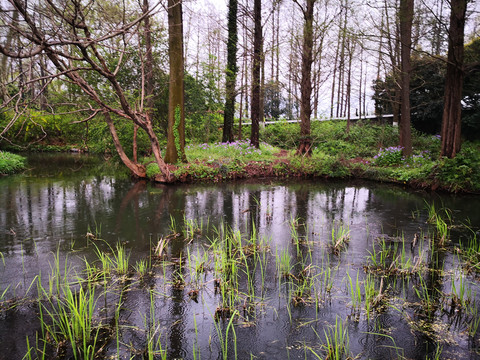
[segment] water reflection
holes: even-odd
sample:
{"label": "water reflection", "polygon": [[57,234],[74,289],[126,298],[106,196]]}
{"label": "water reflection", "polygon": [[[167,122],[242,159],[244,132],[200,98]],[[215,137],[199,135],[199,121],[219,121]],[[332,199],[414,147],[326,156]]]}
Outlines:
{"label": "water reflection", "polygon": [[[114,247],[117,242],[124,243],[131,253],[132,261],[146,257],[157,240],[171,232],[172,223],[182,230],[185,221],[192,220],[209,224],[210,233],[198,241],[208,242],[222,226],[241,230],[245,235],[255,232],[269,240],[271,254],[293,248],[291,226],[295,224],[298,236],[314,240],[313,258],[320,263],[323,250],[331,239],[332,230],[343,224],[351,230],[351,238],[347,252],[335,259],[351,270],[352,277],[361,268],[376,238],[382,235],[392,238],[402,236],[409,241],[426,226],[425,214],[417,214],[417,210],[425,208],[425,202],[435,201],[453,210],[458,222],[469,220],[471,224],[480,224],[480,199],[471,197],[467,203],[463,197],[442,196],[422,192],[418,193],[380,184],[297,181],[292,182],[268,181],[261,183],[247,183],[167,186],[109,176],[89,176],[84,173],[64,177],[60,168],[53,176],[31,176],[0,179],[0,232],[0,251],[5,257],[5,266],[0,269],[0,290],[13,283],[9,292],[21,297],[37,274],[49,272],[49,260],[59,247],[62,255],[68,254],[73,263],[81,263],[81,258],[92,256],[91,251],[85,248],[87,231],[94,233]],[[187,290],[179,285],[156,290],[166,296],[156,302],[156,318],[167,330],[169,358],[183,358],[192,351],[193,314],[198,320],[198,325],[204,332],[198,340],[198,347],[209,350],[211,336],[215,337],[215,331],[207,320],[216,309],[206,309],[186,299]],[[252,328],[237,330],[246,347],[245,359],[249,357],[248,350],[259,354],[266,347],[270,357],[284,357],[295,341],[302,338],[311,343],[319,340],[297,323],[292,323],[286,308],[286,300],[281,298],[275,311],[261,310],[266,317]],[[358,327],[357,343],[352,346],[358,353],[366,351],[374,358],[390,357],[390,338],[375,336],[376,325],[368,323],[366,328]],[[424,281],[439,288],[446,281],[441,270],[450,266],[451,256],[438,249],[429,266],[436,271]],[[255,294],[267,297],[277,296],[275,265],[265,263],[267,282],[263,285],[254,273]],[[188,277],[187,269],[179,264],[184,260],[188,242],[181,239],[169,243],[169,259],[176,261],[171,271]],[[137,311],[147,312],[149,301],[140,301],[133,292],[124,296],[134,319]],[[399,321],[398,314],[385,313],[375,320],[388,329]],[[327,306],[345,309],[345,300],[333,294]],[[331,323],[336,322],[330,309],[315,314]],[[301,244],[295,256],[299,259],[311,250]],[[303,319],[312,310],[297,308],[294,315]],[[412,345],[406,357],[417,357],[418,346]],[[413,320],[425,318],[434,325],[428,314],[412,314]],[[405,296],[413,302],[417,300],[412,290],[405,290]],[[414,336],[397,335],[407,343],[413,343]],[[299,278],[303,269],[298,266],[293,269],[293,275]],[[440,301],[439,292],[429,294],[435,303]],[[408,327],[402,325],[395,331],[408,333]],[[339,284],[344,280],[339,274],[334,280]],[[214,307],[215,295],[207,293]],[[385,280],[385,287],[396,288]],[[316,323],[318,333],[323,333],[320,325]],[[380,340],[386,347],[376,348]],[[153,279],[151,288],[158,286]],[[138,328],[143,321],[137,319]]]}

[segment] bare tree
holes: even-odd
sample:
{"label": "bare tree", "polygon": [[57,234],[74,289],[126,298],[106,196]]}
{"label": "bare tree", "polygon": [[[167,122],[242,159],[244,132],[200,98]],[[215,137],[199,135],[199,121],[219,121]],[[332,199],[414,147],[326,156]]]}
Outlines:
{"label": "bare tree", "polygon": [[[55,0],[46,0],[41,8],[36,7],[30,3],[19,0],[8,0],[12,8],[8,9],[2,6],[0,13],[2,23],[11,28],[22,41],[22,48],[7,47],[0,43],[0,52],[6,56],[18,59],[34,59],[43,54],[48,60],[48,80],[59,79],[80,89],[89,98],[90,115],[84,120],[87,121],[97,115],[102,115],[109,128],[116,150],[124,164],[138,177],[146,177],[146,171],[144,166],[130,159],[125,153],[119,139],[115,124],[115,119],[124,119],[137,125],[146,132],[150,141],[150,147],[161,173],[157,177],[157,181],[168,182],[173,181],[173,177],[162,158],[158,139],[153,129],[152,122],[144,111],[139,111],[138,100],[132,100],[121,86],[117,76],[128,50],[128,40],[137,35],[138,25],[155,11],[155,6],[146,14],[131,13],[118,19],[107,21],[104,14],[108,13],[102,6],[113,6],[105,3],[84,3],[77,1]],[[24,102],[20,105],[21,99],[17,96],[17,113],[0,134],[2,137],[19,117],[21,107],[26,108],[29,104]],[[19,22],[15,23],[10,15],[13,9],[19,12]],[[34,15],[36,11],[42,11],[42,26],[40,26]],[[114,61],[105,56],[109,50],[109,55],[116,54]],[[99,19],[105,19],[101,26],[95,23]],[[96,77],[97,83],[91,83],[91,77]],[[127,12],[126,8],[119,8],[123,12]],[[31,81],[42,80],[38,78]]]}

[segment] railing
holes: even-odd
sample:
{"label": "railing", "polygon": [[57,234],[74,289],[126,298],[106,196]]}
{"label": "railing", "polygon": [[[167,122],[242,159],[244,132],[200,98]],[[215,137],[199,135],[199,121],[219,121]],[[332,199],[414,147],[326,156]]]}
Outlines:
{"label": "railing", "polygon": [[[379,119],[377,120],[388,118],[393,118],[393,114],[386,114],[382,115],[372,115],[358,116],[354,116],[350,117],[350,121],[354,121],[370,119]],[[299,123],[301,119],[286,120],[282,119],[280,120],[270,120],[261,122],[260,124],[265,125],[280,123]],[[336,117],[334,118],[327,119],[323,118],[316,118],[310,120],[312,121],[329,121],[342,120],[346,120],[349,118],[345,117]],[[249,122],[242,122],[242,126],[247,126],[251,125],[251,121]]]}

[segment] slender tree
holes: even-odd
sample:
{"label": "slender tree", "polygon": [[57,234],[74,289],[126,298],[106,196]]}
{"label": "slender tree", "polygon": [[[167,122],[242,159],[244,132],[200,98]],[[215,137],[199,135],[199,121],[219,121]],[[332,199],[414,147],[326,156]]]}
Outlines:
{"label": "slender tree", "polygon": [[226,96],[224,114],[224,123],[222,141],[225,142],[233,142],[233,130],[236,92],[235,88],[237,71],[237,43],[238,39],[237,28],[237,20],[238,0],[229,0],[228,21],[227,59],[226,80]]}
{"label": "slender tree", "polygon": [[185,142],[185,124],[184,101],[184,69],[183,36],[182,5],[182,0],[168,0],[168,9],[169,47],[169,66],[170,70],[169,89],[168,121],[167,138],[167,146],[165,160],[168,163],[175,163],[179,160],[186,162],[186,158],[184,150]]}
{"label": "slender tree", "polygon": [[399,125],[399,144],[403,149],[403,154],[406,156],[410,156],[412,152],[411,127],[410,86],[411,63],[410,58],[412,39],[412,29],[414,6],[414,0],[400,0],[400,29],[401,51],[401,115]]}
{"label": "slender tree", "polygon": [[252,72],[252,80],[251,84],[252,88],[251,113],[251,120],[252,120],[250,141],[251,145],[257,148],[259,147],[259,128],[261,112],[262,107],[260,103],[261,99],[261,91],[260,87],[261,83],[262,47],[263,36],[262,38],[261,9],[261,0],[254,0],[254,42]]}
{"label": "slender tree", "polygon": [[316,0],[306,0],[305,6],[294,0],[301,10],[304,18],[303,35],[303,42],[301,60],[301,96],[300,119],[300,142],[297,151],[297,155],[311,155],[311,148],[312,144],[311,139],[311,98],[312,90],[311,69],[313,61],[313,27],[314,7]]}
{"label": "slender tree", "polygon": [[441,152],[441,156],[446,156],[450,158],[454,158],[461,148],[461,105],[464,74],[463,68],[464,56],[464,32],[466,16],[467,0],[451,0],[451,8],[450,21],[448,37],[448,57],[445,88],[444,103],[444,109],[442,119],[442,126],[441,135],[442,139]]}

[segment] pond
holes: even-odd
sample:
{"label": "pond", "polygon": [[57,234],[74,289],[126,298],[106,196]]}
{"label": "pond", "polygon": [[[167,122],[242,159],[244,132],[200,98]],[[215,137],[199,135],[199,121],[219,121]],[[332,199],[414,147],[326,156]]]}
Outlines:
{"label": "pond", "polygon": [[168,186],[134,181],[125,176],[116,176],[103,159],[78,155],[30,156],[30,170],[24,175],[0,178],[0,345],[7,359],[65,358],[272,359],[306,359],[343,358],[374,359],[479,358],[479,341],[480,207],[480,197],[419,192],[379,183],[266,179],[222,184],[190,184]]}

